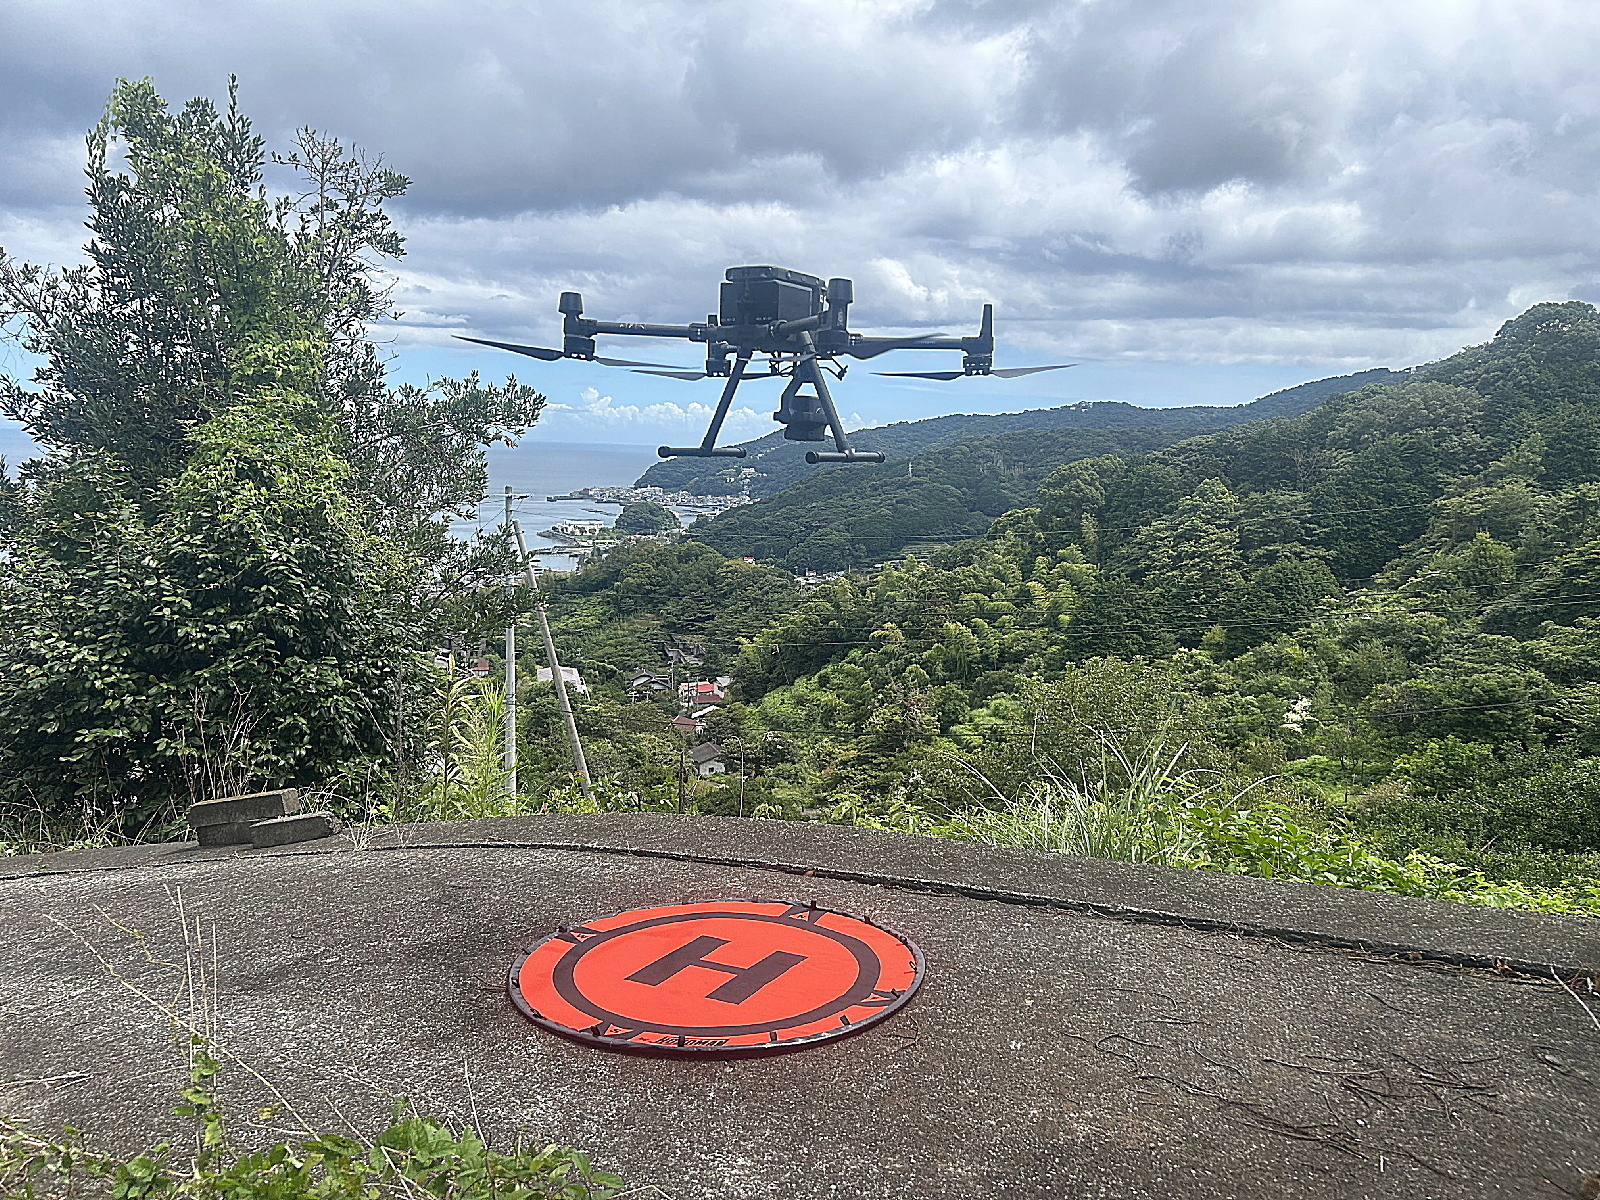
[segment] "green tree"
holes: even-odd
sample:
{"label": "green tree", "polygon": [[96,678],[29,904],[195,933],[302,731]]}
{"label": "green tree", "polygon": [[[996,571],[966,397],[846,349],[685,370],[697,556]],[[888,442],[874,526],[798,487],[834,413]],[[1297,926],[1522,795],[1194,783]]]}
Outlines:
{"label": "green tree", "polygon": [[199,98],[172,112],[148,82],[119,84],[89,142],[89,263],[54,271],[0,255],[0,312],[25,349],[45,358],[32,383],[0,377],[0,411],[20,421],[48,451],[5,485],[0,528],[0,805],[130,829],[221,789],[326,782],[365,759],[393,767],[406,756],[405,713],[425,693],[420,655],[442,628],[484,616],[474,586],[505,567],[494,543],[450,544],[447,520],[482,499],[485,442],[514,436],[535,419],[543,399],[525,385],[448,381],[430,389],[388,389],[366,329],[389,310],[373,260],[402,250],[381,206],[406,188],[406,179],[308,130],[281,162],[304,178],[296,198],[273,199],[263,186],[266,150],[231,96],[226,112]]}
{"label": "green tree", "polygon": [[626,505],[619,514],[614,525],[618,532],[647,535],[677,530],[681,528],[681,522],[677,515],[663,505],[644,501]]}

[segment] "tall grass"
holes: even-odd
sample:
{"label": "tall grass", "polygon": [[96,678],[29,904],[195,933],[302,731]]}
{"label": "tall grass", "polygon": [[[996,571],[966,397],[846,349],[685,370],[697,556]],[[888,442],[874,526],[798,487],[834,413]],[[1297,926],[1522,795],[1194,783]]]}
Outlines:
{"label": "tall grass", "polygon": [[508,792],[509,773],[504,762],[506,708],[504,695],[498,686],[487,680],[460,678],[441,683],[434,723],[426,742],[423,777],[378,807],[378,818],[391,821],[439,821],[513,815],[524,810],[521,798]]}
{"label": "tall grass", "polygon": [[1397,860],[1378,854],[1336,822],[1326,824],[1298,803],[1288,781],[1278,777],[1246,778],[1192,765],[1189,743],[1174,744],[1161,732],[1130,747],[1102,729],[1097,753],[1085,754],[1070,770],[1057,760],[1040,758],[1030,779],[1012,773],[1004,789],[968,761],[962,765],[982,786],[989,802],[933,809],[901,803],[871,810],[854,803],[835,807],[828,819],[859,825],[1045,852],[1164,865],[1442,899],[1485,906],[1600,915],[1600,881],[1577,879],[1552,887],[1494,879],[1418,852]]}
{"label": "tall grass", "polygon": [[1195,806],[1241,805],[1246,795],[1268,781],[1236,782],[1214,771],[1185,767],[1190,748],[1186,742],[1172,749],[1164,737],[1129,749],[1108,734],[1101,734],[1102,754],[1071,774],[1052,758],[1040,761],[1040,773],[1026,784],[1020,795],[1009,796],[975,768],[969,768],[989,790],[996,804],[951,812],[944,823],[944,836],[1050,852],[1187,866],[1203,854],[1203,838],[1186,816]]}

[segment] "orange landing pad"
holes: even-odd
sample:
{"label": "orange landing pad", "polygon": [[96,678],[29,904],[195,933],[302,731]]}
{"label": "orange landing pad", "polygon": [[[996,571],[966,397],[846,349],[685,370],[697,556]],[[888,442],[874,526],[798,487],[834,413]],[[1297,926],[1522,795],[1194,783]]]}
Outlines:
{"label": "orange landing pad", "polygon": [[511,967],[510,996],[521,1011],[546,1029],[598,1046],[636,1051],[694,1055],[776,1052],[838,1039],[884,1019],[904,1005],[922,980],[923,962],[919,949],[903,936],[865,919],[808,905],[766,900],[726,900],[632,910],[563,928],[537,944]]}

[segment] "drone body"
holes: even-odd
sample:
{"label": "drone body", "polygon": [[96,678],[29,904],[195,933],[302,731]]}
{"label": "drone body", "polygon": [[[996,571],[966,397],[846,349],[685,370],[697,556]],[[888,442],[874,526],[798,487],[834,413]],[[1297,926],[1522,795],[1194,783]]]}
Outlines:
{"label": "drone body", "polygon": [[[599,321],[583,317],[582,296],[575,292],[562,292],[558,308],[563,315],[563,348],[558,350],[471,338],[463,339],[551,361],[569,358],[637,369],[644,373],[689,380],[717,377],[727,380],[705,437],[699,447],[659,447],[660,457],[745,457],[742,447],[716,447],[716,440],[738,387],[744,380],[781,377],[788,380],[773,419],[785,425],[785,440],[817,442],[831,434],[836,450],[807,452],[807,462],[884,462],[883,453],[851,447],[826,384],[829,373],[841,379],[846,369],[839,357],[866,359],[897,349],[958,350],[964,353],[961,370],[883,374],[948,381],[973,374],[1010,378],[1073,364],[994,370],[993,307],[984,304],[979,334],[955,339],[936,334],[907,337],[881,337],[851,333],[847,313],[854,294],[851,279],[822,279],[789,269],[767,266],[730,267],[721,286],[719,309],[702,323],[663,325]],[[707,358],[703,371],[598,356],[596,337],[601,334],[683,339],[707,344]],[[766,371],[749,375],[746,368],[757,354],[767,358]]]}

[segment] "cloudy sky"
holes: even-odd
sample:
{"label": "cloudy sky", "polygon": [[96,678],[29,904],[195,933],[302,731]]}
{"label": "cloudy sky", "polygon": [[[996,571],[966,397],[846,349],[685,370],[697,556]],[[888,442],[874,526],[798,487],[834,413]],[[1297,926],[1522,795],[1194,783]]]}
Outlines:
{"label": "cloudy sky", "polygon": [[[24,259],[71,262],[80,240],[82,141],[115,77],[150,75],[168,99],[223,94],[231,71],[260,130],[279,145],[304,124],[359,142],[415,181],[398,210],[410,247],[398,271],[402,322],[385,330],[399,377],[516,369],[551,396],[546,437],[644,443],[685,433],[716,388],[452,345],[452,332],[549,344],[558,290],[582,289],[591,315],[681,322],[710,312],[723,267],[765,261],[856,280],[856,325],[962,331],[993,300],[1007,363],[1079,361],[1079,368],[1016,381],[914,386],[873,379],[862,365],[840,389],[841,406],[869,423],[948,411],[1001,411],[1088,398],[1154,403],[1234,403],[1311,377],[1429,360],[1490,335],[1499,323],[1539,299],[1597,298],[1600,6],[1586,0],[1054,0],[522,0],[269,0],[0,0],[0,246]],[[765,432],[772,398],[756,392],[737,434]],[[905,354],[889,370],[953,365]]]}

